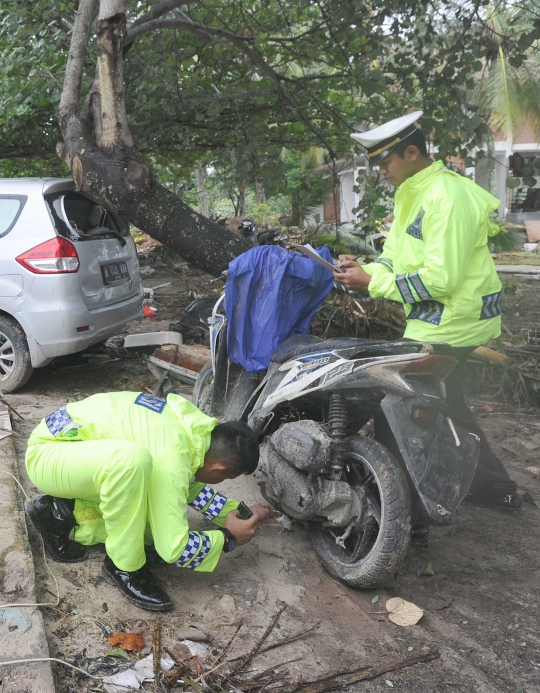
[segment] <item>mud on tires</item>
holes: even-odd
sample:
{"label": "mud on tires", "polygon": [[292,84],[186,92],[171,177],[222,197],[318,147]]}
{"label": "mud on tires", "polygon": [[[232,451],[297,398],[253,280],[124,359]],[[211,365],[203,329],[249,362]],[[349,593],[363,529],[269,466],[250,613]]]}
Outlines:
{"label": "mud on tires", "polygon": [[348,562],[346,552],[336,544],[334,537],[320,523],[311,523],[310,528],[310,536],[313,547],[324,567],[328,572],[346,584],[359,589],[371,589],[393,578],[407,551],[410,539],[411,521],[411,502],[407,479],[396,460],[386,448],[375,440],[355,435],[346,441],[348,452],[358,455],[368,463],[378,488],[381,508],[381,520],[377,537],[369,553],[355,563]]}
{"label": "mud on tires", "polygon": [[206,414],[210,415],[211,402],[212,398],[214,379],[212,364],[207,362],[203,367],[198,376],[193,391],[193,403],[202,411]]}

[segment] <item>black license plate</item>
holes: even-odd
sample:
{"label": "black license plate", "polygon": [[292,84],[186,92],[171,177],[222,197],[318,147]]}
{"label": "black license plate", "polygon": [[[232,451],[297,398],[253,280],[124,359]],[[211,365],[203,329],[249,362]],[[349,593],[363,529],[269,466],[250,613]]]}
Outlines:
{"label": "black license plate", "polygon": [[123,283],[129,281],[130,277],[128,268],[126,262],[116,262],[107,264],[101,266],[104,283],[106,285],[113,285]]}

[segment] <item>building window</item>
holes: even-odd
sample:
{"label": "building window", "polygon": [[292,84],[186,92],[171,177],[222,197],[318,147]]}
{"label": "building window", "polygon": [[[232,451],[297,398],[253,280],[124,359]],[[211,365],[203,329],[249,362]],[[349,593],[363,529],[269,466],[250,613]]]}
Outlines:
{"label": "building window", "polygon": [[536,176],[536,186],[532,187],[520,185],[512,190],[509,202],[509,211],[512,213],[521,213],[536,212],[540,211],[540,155],[532,154],[522,154],[515,153],[510,157],[509,164],[509,176],[516,178],[522,178],[525,173],[535,172]]}

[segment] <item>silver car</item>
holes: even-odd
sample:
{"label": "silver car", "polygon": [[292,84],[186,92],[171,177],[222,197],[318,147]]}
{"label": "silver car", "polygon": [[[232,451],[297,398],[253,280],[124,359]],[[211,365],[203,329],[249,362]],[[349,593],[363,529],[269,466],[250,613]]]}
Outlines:
{"label": "silver car", "polygon": [[0,390],[7,392],[15,391],[27,382],[34,369],[47,365],[56,357],[79,352],[118,333],[131,321],[141,319],[143,294],[135,245],[125,220],[109,212],[75,190],[72,180],[54,179],[22,179],[0,179]]}

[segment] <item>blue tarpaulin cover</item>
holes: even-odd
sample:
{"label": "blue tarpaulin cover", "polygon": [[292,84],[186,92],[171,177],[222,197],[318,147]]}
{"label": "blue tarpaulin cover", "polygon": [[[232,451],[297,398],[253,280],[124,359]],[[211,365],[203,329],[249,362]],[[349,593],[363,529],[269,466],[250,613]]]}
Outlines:
{"label": "blue tarpaulin cover", "polygon": [[[323,303],[333,284],[333,273],[308,257],[277,246],[260,246],[245,252],[230,263],[226,282],[224,307],[228,322],[227,343],[229,359],[249,372],[267,370],[272,352],[285,340],[293,335],[306,334],[316,311]],[[316,250],[328,262],[334,262],[327,247],[323,246]]]}

